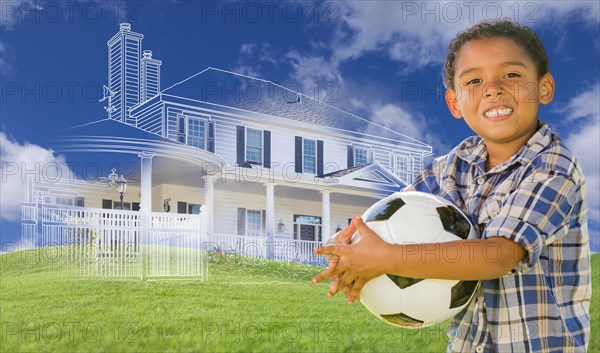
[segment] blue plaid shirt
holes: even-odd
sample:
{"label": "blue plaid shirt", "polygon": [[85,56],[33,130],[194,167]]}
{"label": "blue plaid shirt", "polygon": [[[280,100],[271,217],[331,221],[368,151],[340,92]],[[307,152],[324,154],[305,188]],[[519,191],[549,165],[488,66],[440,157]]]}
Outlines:
{"label": "blue plaid shirt", "polygon": [[[435,159],[431,168],[425,169],[408,189],[441,195],[462,209],[479,228],[481,239],[500,236],[508,238],[522,245],[527,250],[527,256],[508,274],[497,279],[482,281],[475,298],[466,309],[452,320],[447,330],[449,341],[448,352],[582,352],[586,350],[590,332],[589,308],[591,295],[591,279],[589,238],[587,224],[586,186],[580,165],[571,153],[545,123],[540,122],[538,130],[520,150],[507,162],[485,172],[487,150],[480,137],[467,138],[447,155]],[[493,249],[488,252],[491,262],[496,254]]]}

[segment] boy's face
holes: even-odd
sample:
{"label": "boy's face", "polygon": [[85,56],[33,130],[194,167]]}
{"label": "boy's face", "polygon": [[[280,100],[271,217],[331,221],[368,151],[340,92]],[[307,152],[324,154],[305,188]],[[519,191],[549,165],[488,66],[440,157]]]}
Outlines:
{"label": "boy's face", "polygon": [[552,100],[554,89],[553,77],[548,73],[539,78],[535,64],[523,50],[512,40],[505,38],[493,38],[469,41],[461,47],[455,67],[455,89],[446,91],[446,100],[452,114],[457,118],[463,118],[472,130],[484,139],[485,143],[494,143],[498,145],[522,145],[537,131],[537,116],[540,103],[545,104]]}

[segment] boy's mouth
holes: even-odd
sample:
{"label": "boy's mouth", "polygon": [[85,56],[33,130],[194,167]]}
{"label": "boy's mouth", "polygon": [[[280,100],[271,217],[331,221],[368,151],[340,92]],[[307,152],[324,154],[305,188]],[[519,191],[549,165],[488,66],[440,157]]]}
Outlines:
{"label": "boy's mouth", "polygon": [[498,106],[490,109],[484,112],[483,114],[486,118],[491,119],[500,119],[508,117],[512,114],[513,110],[514,109],[507,106]]}

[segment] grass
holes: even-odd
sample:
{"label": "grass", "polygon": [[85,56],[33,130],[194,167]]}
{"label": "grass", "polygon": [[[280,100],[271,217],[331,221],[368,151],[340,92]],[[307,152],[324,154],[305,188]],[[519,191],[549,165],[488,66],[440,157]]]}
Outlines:
{"label": "grass", "polygon": [[[319,269],[313,266],[237,257],[215,260],[209,265],[210,279],[207,284],[190,281],[135,281],[85,279],[57,275],[56,268],[39,256],[39,249],[0,255],[1,276],[0,285],[0,352],[65,352],[82,351],[105,352],[153,352],[174,351],[241,352],[256,351],[299,352],[331,351],[392,352],[444,352],[446,345],[445,324],[419,330],[404,330],[390,326],[375,318],[360,304],[348,306],[340,295],[328,300],[325,295],[326,284],[311,286],[308,281]],[[594,297],[591,308],[592,336],[589,347],[590,353],[600,350],[598,330],[600,307],[598,301],[600,258],[600,254],[592,257],[594,272]]]}

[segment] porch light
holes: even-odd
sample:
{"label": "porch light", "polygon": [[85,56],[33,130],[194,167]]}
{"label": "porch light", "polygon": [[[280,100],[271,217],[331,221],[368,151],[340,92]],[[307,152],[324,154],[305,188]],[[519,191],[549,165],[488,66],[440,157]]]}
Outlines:
{"label": "porch light", "polygon": [[277,228],[279,232],[285,232],[285,224],[283,223],[283,219],[280,219],[278,224]]}
{"label": "porch light", "polygon": [[120,200],[121,210],[123,210],[123,200],[127,185],[127,181],[125,179],[123,175],[122,174],[116,182],[120,195]]}

